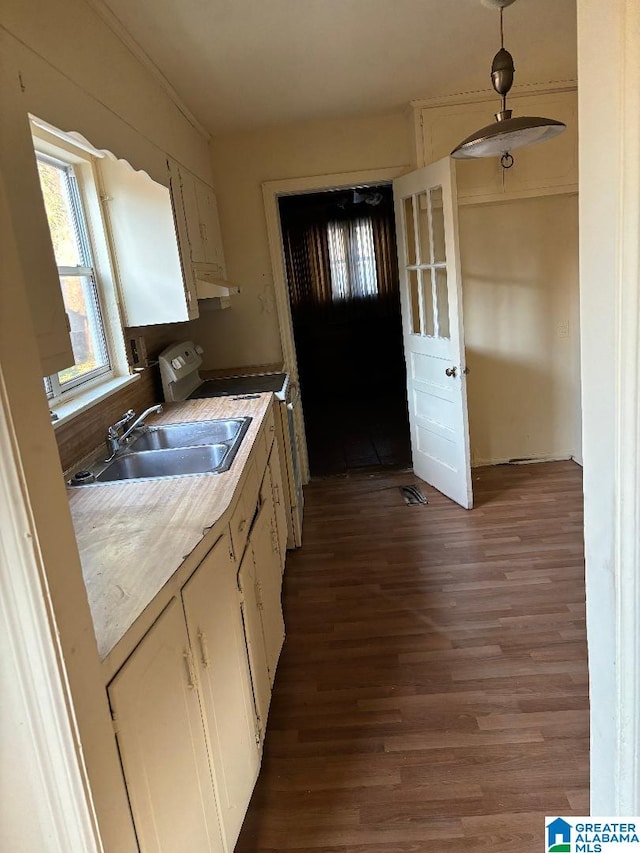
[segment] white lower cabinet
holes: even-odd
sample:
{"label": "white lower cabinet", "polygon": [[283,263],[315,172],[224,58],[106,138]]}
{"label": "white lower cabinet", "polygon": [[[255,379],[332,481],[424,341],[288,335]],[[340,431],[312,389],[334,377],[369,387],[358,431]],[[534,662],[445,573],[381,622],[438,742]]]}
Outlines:
{"label": "white lower cabinet", "polygon": [[256,571],[252,549],[248,546],[243,557],[238,575],[238,584],[242,598],[242,613],[254,695],[260,729],[263,737],[271,698],[271,686],[262,626],[261,610],[262,606],[256,575]]}
{"label": "white lower cabinet", "polygon": [[197,673],[206,731],[209,740],[219,811],[228,850],[232,850],[237,840],[259,770],[260,762],[260,741],[249,670],[236,576],[236,567],[230,551],[228,537],[224,536],[212,550],[182,590],[187,627]]}
{"label": "white lower cabinet", "polygon": [[252,553],[255,567],[255,579],[261,617],[263,640],[271,687],[274,682],[276,668],[284,640],[285,633],[281,602],[282,586],[282,574],[278,544],[277,531],[271,494],[271,483],[267,468],[262,489],[262,502],[252,530],[249,537],[249,546]]}
{"label": "white lower cabinet", "polygon": [[224,851],[224,847],[193,665],[182,608],[178,600],[173,599],[111,683],[108,689],[126,783],[140,850],[167,853]]}
{"label": "white lower cabinet", "polygon": [[230,853],[234,849],[259,771],[262,745],[277,663],[285,639],[281,602],[284,550],[281,517],[273,497],[281,492],[278,458],[268,445],[262,444],[261,461],[257,469],[258,452],[248,465],[243,486],[224,532],[131,654],[107,688],[127,788],[140,850],[167,853]]}

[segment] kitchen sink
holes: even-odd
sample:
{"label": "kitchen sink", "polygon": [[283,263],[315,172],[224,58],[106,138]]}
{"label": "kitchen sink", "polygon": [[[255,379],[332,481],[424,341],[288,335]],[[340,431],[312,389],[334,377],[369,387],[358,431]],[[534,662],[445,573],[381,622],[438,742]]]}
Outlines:
{"label": "kitchen sink", "polygon": [[104,482],[146,478],[171,477],[193,474],[212,473],[219,470],[230,451],[229,445],[215,444],[156,451],[131,452],[115,458],[96,478],[96,482]]}
{"label": "kitchen sink", "polygon": [[156,427],[150,427],[132,443],[131,447],[134,452],[188,447],[214,444],[233,441],[238,435],[243,427],[245,419],[228,419],[197,422],[189,422]]}
{"label": "kitchen sink", "polygon": [[188,422],[148,428],[126,446],[109,462],[99,461],[85,470],[76,472],[68,482],[72,486],[113,483],[125,481],[221,473],[229,469],[249,426],[251,417]]}

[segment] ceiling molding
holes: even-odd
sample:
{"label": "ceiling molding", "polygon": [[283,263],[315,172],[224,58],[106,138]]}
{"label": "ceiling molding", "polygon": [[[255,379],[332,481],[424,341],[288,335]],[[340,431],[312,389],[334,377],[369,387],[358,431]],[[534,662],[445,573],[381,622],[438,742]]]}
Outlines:
{"label": "ceiling molding", "polygon": [[122,22],[102,0],[84,0],[88,5],[99,15],[120,41],[125,45],[134,56],[151,74],[192,127],[208,142],[211,140],[212,136],[186,105],[180,96],[162,72],[126,28]]}
{"label": "ceiling molding", "polygon": [[[453,106],[471,103],[479,103],[490,100],[494,101],[499,97],[492,88],[425,99],[410,100],[410,108],[417,109],[445,106]],[[509,95],[509,99],[530,95],[543,95],[577,91],[577,80],[563,80],[561,81],[551,81],[543,83],[519,84],[514,85]]]}

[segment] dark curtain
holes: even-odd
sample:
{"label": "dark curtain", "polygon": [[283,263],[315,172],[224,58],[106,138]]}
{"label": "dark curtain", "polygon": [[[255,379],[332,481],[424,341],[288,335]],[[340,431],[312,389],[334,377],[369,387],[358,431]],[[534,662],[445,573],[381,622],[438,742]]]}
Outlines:
{"label": "dark curtain", "polygon": [[[404,366],[392,188],[386,186],[358,191],[344,191],[280,198],[280,208],[284,248],[298,361],[306,409],[316,404],[321,408],[328,399],[337,400],[342,396],[381,394],[381,389],[396,388],[404,389]],[[341,283],[336,274],[332,275],[332,238],[334,263],[336,259],[336,234],[344,247],[363,221],[367,223],[366,242],[360,230],[361,243],[373,248],[375,268],[375,295],[353,277],[345,286],[344,270]],[[375,193],[380,203],[372,205],[364,201],[352,203],[355,196],[370,198]]]}
{"label": "dark curtain", "polygon": [[[343,209],[334,201],[331,205],[320,199],[314,206],[306,195],[296,211],[297,197],[281,200],[281,207],[286,267],[292,307],[296,308],[311,304],[324,305],[336,301],[336,287],[332,285],[332,271],[330,245],[330,228],[335,234],[339,229],[346,246],[354,246],[357,238],[354,232],[355,226],[365,222],[371,227],[375,261],[377,297],[398,302],[399,286],[392,198],[387,197],[375,208],[362,203]],[[368,298],[356,292],[352,298]]]}
{"label": "dark curtain", "polygon": [[311,222],[298,225],[292,224],[285,230],[284,239],[286,266],[291,303],[294,308],[309,303],[323,303],[331,301],[331,279],[327,224],[323,223],[317,224]]}

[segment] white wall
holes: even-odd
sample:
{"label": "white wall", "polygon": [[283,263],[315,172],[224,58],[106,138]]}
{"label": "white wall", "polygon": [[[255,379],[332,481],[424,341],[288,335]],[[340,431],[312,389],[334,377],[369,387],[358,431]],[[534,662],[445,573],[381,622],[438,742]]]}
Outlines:
{"label": "white wall", "polygon": [[[460,208],[466,338],[470,368],[469,398],[474,465],[523,457],[542,458],[580,457],[579,342],[577,259],[577,201],[575,196],[557,196]],[[194,337],[205,346],[207,368],[278,363],[281,353],[261,188],[261,182],[411,164],[413,159],[411,127],[403,114],[396,115],[303,124],[223,137],[212,144],[214,176],[229,277],[243,288],[229,310],[204,314],[191,325]],[[559,323],[568,323],[568,337],[560,338]]]}
{"label": "white wall", "polygon": [[228,276],[243,289],[239,297],[232,297],[232,309],[205,314],[192,324],[195,338],[206,348],[205,368],[227,367],[275,363],[282,358],[274,296],[261,184],[266,181],[408,165],[412,160],[410,127],[402,114],[335,120],[264,129],[259,132],[232,135],[219,138],[212,145],[213,169]]}
{"label": "white wall", "polygon": [[210,184],[211,174],[207,142],[193,127],[151,74],[134,56],[85,0],[4,0],[0,9],[0,25],[4,31],[2,77],[13,81],[19,73],[26,109],[66,131],[77,130],[99,148],[106,148],[118,157],[127,160],[136,168],[147,170],[155,180],[167,185],[166,152]]}
{"label": "white wall", "polygon": [[460,206],[459,211],[466,351],[468,370],[468,396],[472,465],[496,464],[516,458],[546,459],[580,457],[580,379],[579,356],[578,220],[576,196],[558,195],[489,204]]}
{"label": "white wall", "polygon": [[[0,290],[0,360],[19,458],[25,472],[25,492],[37,529],[37,546],[46,565],[46,590],[51,600],[62,657],[66,668],[82,748],[105,849],[118,852],[136,849],[136,845],[73,531],[53,431],[50,425],[33,329],[26,299],[30,251],[35,251],[30,228],[30,204],[42,205],[37,195],[21,201],[19,175],[13,167],[28,161],[24,128],[3,126],[0,165],[7,182],[11,218],[19,254],[12,275],[8,267],[7,228],[1,231],[2,278]],[[26,117],[27,110],[65,130],[77,130],[97,146],[108,149],[166,185],[166,153],[211,183],[208,141],[189,123],[161,86],[116,37],[86,1],[80,0],[4,0],[0,12],[0,98],[5,85],[18,90]]]}

